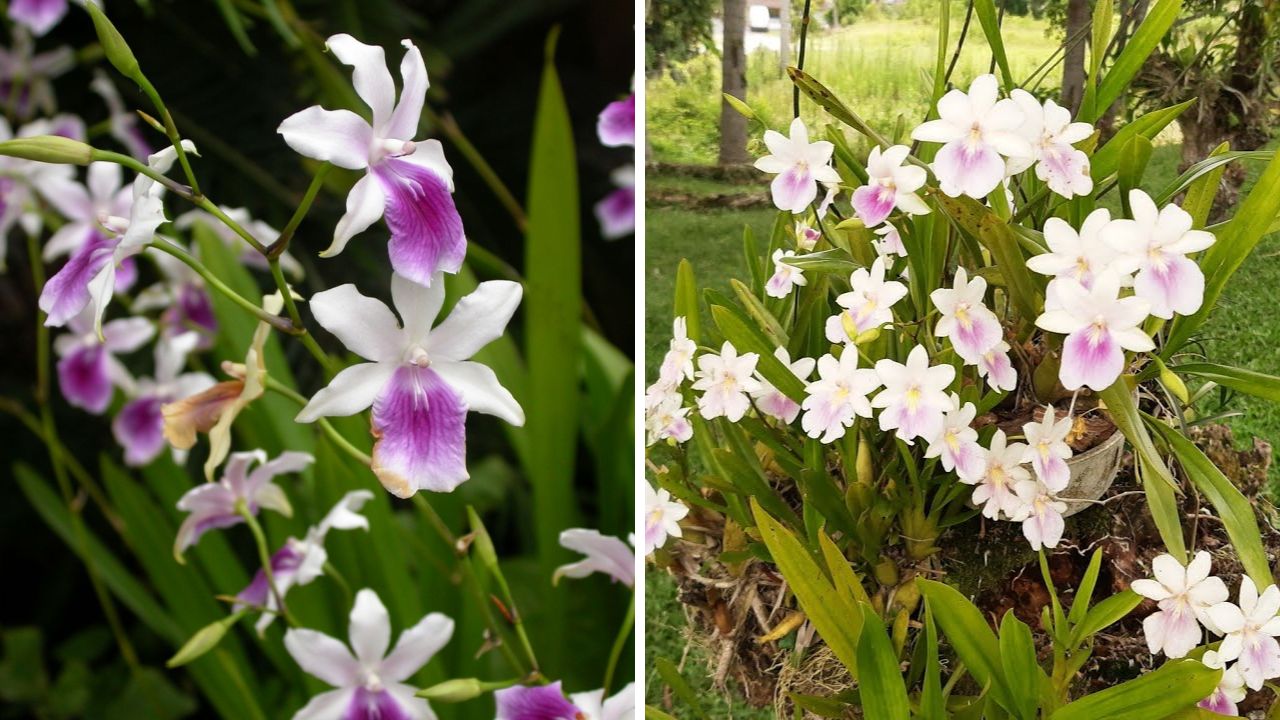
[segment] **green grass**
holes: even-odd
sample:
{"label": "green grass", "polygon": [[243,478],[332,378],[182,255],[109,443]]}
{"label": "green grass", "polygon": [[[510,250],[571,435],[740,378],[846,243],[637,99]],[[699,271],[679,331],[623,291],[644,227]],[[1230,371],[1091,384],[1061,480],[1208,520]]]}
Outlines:
{"label": "green grass", "polygon": [[[931,73],[936,61],[937,20],[885,20],[859,20],[851,26],[809,36],[805,69],[870,122],[886,131],[894,129],[901,114],[904,128],[924,117],[932,87]],[[646,123],[655,161],[706,164],[716,161],[720,99],[719,56],[704,54],[647,81]],[[792,83],[778,72],[777,53],[760,49],[748,57],[748,103],[767,127],[780,128],[790,122]],[[1047,24],[1029,18],[1007,17],[1003,27],[1004,42],[1014,76],[1021,82],[1054,51],[1060,39],[1047,33]],[[974,77],[989,70],[990,50],[975,19],[971,26],[952,78],[964,86]],[[964,11],[952,9],[951,47],[959,34]],[[801,111],[807,121],[825,119],[812,104]]]}

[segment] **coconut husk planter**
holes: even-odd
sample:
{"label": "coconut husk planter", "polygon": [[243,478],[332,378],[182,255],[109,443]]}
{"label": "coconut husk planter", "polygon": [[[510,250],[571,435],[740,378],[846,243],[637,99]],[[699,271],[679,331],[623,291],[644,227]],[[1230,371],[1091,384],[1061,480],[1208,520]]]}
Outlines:
{"label": "coconut husk planter", "polygon": [[[721,553],[744,547],[743,531],[716,514],[695,507],[685,539],[672,544],[663,559],[679,586],[679,598],[689,622],[688,643],[703,647],[710,662],[707,671],[716,686],[761,707],[774,706],[779,717],[793,717],[792,695],[832,696],[857,686],[797,609],[795,599],[774,567],[753,557],[731,565],[719,561]],[[1094,549],[1103,549],[1103,564],[1093,602],[1128,588],[1133,579],[1150,576],[1150,560],[1164,548],[1133,475],[1131,454],[1105,414],[1077,404],[1075,411],[1087,421],[1068,441],[1079,453],[1071,480],[1079,467],[1082,481],[1071,512],[1061,544],[1048,555],[1051,578],[1065,604],[1070,603]],[[946,581],[976,602],[995,627],[1005,612],[1011,612],[1032,627],[1043,659],[1048,659],[1048,640],[1040,629],[1041,611],[1051,602],[1036,559],[1015,523],[985,521],[980,516],[947,530],[938,543],[941,551],[921,562],[909,564],[899,545],[886,547],[885,554],[898,561],[899,582],[886,587],[868,575],[863,581],[875,601],[891,608],[913,607],[919,596],[908,581],[917,576]],[[1227,426],[1212,425],[1191,430],[1191,439],[1254,504],[1270,563],[1280,558],[1280,532],[1275,531],[1275,509],[1262,495],[1272,457],[1271,445],[1255,438],[1250,448],[1239,450]],[[1147,600],[1128,616],[1096,637],[1092,655],[1081,671],[1075,687],[1095,691],[1132,678],[1164,662],[1149,653],[1140,622],[1157,608]],[[1243,572],[1220,522],[1189,487],[1180,500],[1189,545],[1212,553],[1214,570],[1234,591]],[[1242,715],[1261,717],[1269,697],[1255,692],[1241,708]],[[1029,418],[993,417],[988,421],[1019,427]]]}

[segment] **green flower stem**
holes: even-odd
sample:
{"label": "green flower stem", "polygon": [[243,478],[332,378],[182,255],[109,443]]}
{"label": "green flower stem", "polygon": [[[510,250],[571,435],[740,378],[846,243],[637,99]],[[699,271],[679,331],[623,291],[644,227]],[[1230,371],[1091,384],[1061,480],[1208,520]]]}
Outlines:
{"label": "green flower stem", "polygon": [[344,596],[347,606],[353,605],[353,595],[349,584],[345,578],[331,562],[326,561],[323,565],[323,571],[328,576],[338,585]]}
{"label": "green flower stem", "polygon": [[300,223],[306,216],[326,177],[333,166],[326,161],[317,170],[300,203],[293,215],[275,241],[266,248],[266,254],[269,260],[273,260],[279,257],[287,250],[291,239]]}
{"label": "green flower stem", "polygon": [[611,688],[611,684],[621,655],[634,623],[635,603],[635,594],[633,589],[632,596],[625,616],[617,634],[610,653],[602,685],[604,697],[608,697]]}
{"label": "green flower stem", "polygon": [[510,645],[504,641],[504,631],[494,616],[490,597],[487,597],[477,578],[470,559],[462,556],[457,539],[444,521],[421,493],[413,495],[412,500],[442,540],[459,556],[457,568],[463,584],[480,610],[494,640],[512,668],[523,676],[540,676],[536,667],[531,667],[525,664]]}
{"label": "green flower stem", "polygon": [[291,627],[297,627],[298,624],[286,606],[283,595],[279,592],[271,566],[270,553],[265,535],[256,517],[249,509],[243,500],[237,500],[236,509],[239,515],[243,518],[253,534],[258,551],[260,561],[264,574],[273,597],[275,597],[279,613]]}
{"label": "green flower stem", "polygon": [[332,359],[319,345],[313,336],[306,328],[280,265],[279,257],[275,256],[268,259],[271,274],[280,293],[292,327],[298,330],[294,333],[310,353],[319,363],[328,377],[332,377],[336,372]]}
{"label": "green flower stem", "polygon": [[267,248],[256,238],[238,223],[225,214],[218,206],[206,198],[197,194],[191,201],[199,207],[217,218],[225,225],[248,243],[252,247],[262,255],[267,256]]}
{"label": "green flower stem", "polygon": [[160,96],[158,92],[146,77],[138,73],[137,79],[143,92],[147,95],[159,113],[165,132],[176,151],[179,162],[196,197],[203,197],[186,153],[182,146],[181,139],[171,115]]}
{"label": "green flower stem", "polygon": [[192,188],[182,185],[131,156],[95,148],[90,155],[93,161],[111,162],[130,169],[138,173],[146,176],[163,185],[171,192],[190,201],[195,202]]}
{"label": "green flower stem", "polygon": [[[372,462],[370,456],[358,449],[339,433],[326,418],[319,418],[316,423],[331,441],[350,456],[365,466],[370,466]],[[266,379],[266,388],[292,400],[302,406],[307,404],[307,399],[297,392],[268,375]]]}
{"label": "green flower stem", "polygon": [[186,251],[169,242],[161,241],[153,241],[146,244],[147,248],[155,249],[173,256],[187,265],[204,279],[207,284],[262,321],[289,335],[300,335],[306,331],[295,326],[288,320],[269,313],[262,308],[237,293],[224,283]]}
{"label": "green flower stem", "polygon": [[[47,448],[59,491],[68,509],[76,541],[93,590],[111,629],[122,657],[134,671],[140,667],[137,655],[125,631],[116,608],[92,562],[88,550],[88,536],[82,519],[82,506],[75,502],[66,467],[66,458],[58,434],[49,402],[50,372],[50,336],[43,311],[37,310],[37,382],[35,397],[40,409],[41,435]],[[45,277],[36,235],[28,235],[28,255],[34,286],[38,292],[44,287]]]}

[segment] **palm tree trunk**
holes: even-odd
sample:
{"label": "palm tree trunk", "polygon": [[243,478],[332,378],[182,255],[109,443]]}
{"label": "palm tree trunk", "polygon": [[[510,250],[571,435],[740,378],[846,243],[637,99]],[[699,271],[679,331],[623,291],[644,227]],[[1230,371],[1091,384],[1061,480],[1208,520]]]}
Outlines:
{"label": "palm tree trunk", "polygon": [[[746,14],[746,0],[723,0],[722,83],[722,92],[744,100],[746,93],[746,59],[744,43]],[[721,98],[719,165],[733,165],[747,163],[749,158],[746,152],[746,119]]]}

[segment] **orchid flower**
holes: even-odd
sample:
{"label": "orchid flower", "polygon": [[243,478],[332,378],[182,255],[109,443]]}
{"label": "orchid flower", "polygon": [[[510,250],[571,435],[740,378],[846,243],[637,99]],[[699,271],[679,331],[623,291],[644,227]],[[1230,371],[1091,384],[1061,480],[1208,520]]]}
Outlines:
{"label": "orchid flower", "polygon": [[69,320],[68,326],[71,332],[56,337],[52,346],[59,357],[56,368],[61,392],[69,403],[94,414],[100,414],[106,410],[112,398],[114,386],[129,382],[129,373],[115,357],[116,354],[133,352],[149,341],[154,335],[154,327],[148,319],[135,317],[114,320],[104,324],[101,337],[92,329],[92,318],[85,312]]}
{"label": "orchid flower", "polygon": [[468,359],[502,334],[521,299],[522,287],[511,281],[486,281],[458,302],[448,317],[436,327],[431,327],[444,301],[445,289],[441,279],[427,287],[394,273],[391,283],[392,297],[403,326],[383,302],[360,294],[351,283],[315,294],[309,303],[317,321],[352,351],[369,361],[344,369],[301,410],[296,419],[307,424],[325,416],[348,416],[373,407],[371,431],[375,438],[371,467],[387,491],[403,499],[422,489],[447,493],[469,478],[465,460],[465,421],[468,410],[493,415],[519,427],[524,421],[524,411],[488,367]]}
{"label": "orchid flower", "polygon": [[687,336],[687,323],[684,316],[676,316],[673,321],[673,336],[669,344],[669,348],[660,367],[659,377],[673,387],[677,386],[685,379],[692,381],[695,375],[693,358],[697,350],[697,344]]}
{"label": "orchid flower", "polygon": [[896,430],[897,437],[910,445],[916,437],[929,438],[937,436],[942,431],[945,412],[953,406],[946,390],[955,378],[955,368],[949,365],[930,366],[928,354],[922,345],[911,349],[905,364],[885,358],[876,362],[875,371],[884,388],[870,401],[873,407],[882,409],[878,420],[882,431]]}
{"label": "orchid flower", "polygon": [[1009,357],[1010,345],[1002,340],[982,355],[977,364],[979,376],[987,379],[989,385],[994,389],[1001,391],[1011,391],[1017,388],[1017,374]]}
{"label": "orchid flower", "polygon": [[1058,278],[1051,283],[1061,306],[1045,312],[1037,318],[1036,325],[1045,330],[1065,335],[1059,379],[1067,390],[1076,390],[1084,386],[1099,392],[1114,383],[1124,369],[1125,350],[1140,352],[1154,350],[1154,342],[1140,327],[1148,314],[1150,303],[1139,297],[1119,297],[1119,279],[1110,271],[1096,276],[1092,287],[1087,288],[1072,278]]}
{"label": "orchid flower", "polygon": [[696,380],[692,387],[703,392],[697,401],[700,414],[707,420],[723,416],[731,422],[737,422],[745,415],[750,406],[748,395],[757,392],[761,386],[754,375],[759,356],[755,353],[739,354],[730,342],[724,341],[720,355],[706,353],[697,359],[698,370],[695,374]]}
{"label": "orchid flower", "polygon": [[1200,624],[1204,623],[1211,629],[1217,629],[1211,608],[1227,599],[1228,591],[1221,579],[1211,575],[1211,558],[1208,552],[1199,551],[1185,567],[1170,554],[1162,554],[1152,560],[1153,579],[1140,579],[1132,582],[1131,588],[1135,593],[1158,602],[1159,610],[1144,619],[1142,627],[1151,653],[1162,652],[1169,658],[1182,658],[1200,643],[1202,636]]}
{"label": "orchid flower", "polygon": [[[758,389],[752,393],[757,408],[761,413],[788,423],[793,422],[801,410],[801,405],[779,391],[770,383],[757,373]],[[775,348],[774,356],[800,380],[806,380],[813,371],[816,361],[812,358],[798,358],[793,363],[785,347]]]}
{"label": "orchid flower", "polygon": [[643,554],[648,555],[663,547],[670,537],[682,538],[682,530],[678,523],[690,512],[688,508],[680,502],[672,500],[669,492],[665,489],[660,488],[656,490],[647,482],[643,484],[645,489],[644,540]]}
{"label": "orchid flower", "polygon": [[[188,230],[200,224],[211,231],[228,247],[239,251],[238,258],[243,264],[259,270],[269,271],[269,263],[263,255],[252,247],[238,234],[215,216],[201,209],[193,209],[175,218],[174,225],[179,230]],[[247,209],[221,206],[220,210],[265,246],[270,246],[281,234],[264,221],[253,218]],[[292,278],[301,278],[304,273],[303,267],[291,253],[286,250],[279,257],[281,269]]]}
{"label": "orchid flower", "polygon": [[293,720],[325,720],[339,718],[346,720],[433,720],[435,716],[426,700],[415,696],[417,688],[404,683],[424,665],[452,638],[454,621],[441,613],[430,613],[402,634],[389,654],[391,624],[387,609],[374,591],[366,588],[358,592],[351,612],[349,630],[350,648],[339,640],[314,630],[294,627],[285,633],[284,646],[304,671],[336,688],[315,696],[293,716]]}
{"label": "orchid flower", "polygon": [[772,200],[777,208],[797,214],[803,213],[817,199],[819,182],[838,185],[842,180],[830,163],[835,146],[828,141],[809,142],[809,133],[802,119],[796,116],[790,124],[790,138],[774,130],[765,130],[764,142],[771,154],[759,158],[754,165],[756,169],[776,176],[771,185]]}
{"label": "orchid flower", "polygon": [[[973,491],[972,499],[975,505],[981,506],[983,516],[992,519],[998,519],[1002,515],[1012,518],[1022,505],[1015,491],[1017,486],[1031,478],[1029,471],[1020,463],[1027,446],[1019,442],[1008,443],[1004,431],[996,429],[986,453],[985,471]],[[969,482],[962,476],[961,481]]]}
{"label": "orchid flower", "polygon": [[[163,204],[164,186],[145,175],[139,174],[132,184],[131,192],[132,198],[127,217],[113,215],[97,219],[107,234],[93,233],[62,268],[46,282],[39,299],[39,307],[48,314],[45,325],[61,326],[87,306],[93,307],[95,329],[100,329],[104,312],[114,293],[117,267],[128,258],[141,252],[146,243],[152,240],[158,227],[166,221]],[[166,173],[176,159],[176,150],[170,145],[148,158],[148,166],[159,173]],[[183,141],[185,150],[194,153],[195,147],[188,141]]]}
{"label": "orchid flower", "polygon": [[97,70],[89,87],[99,95],[107,106],[109,114],[108,121],[111,135],[136,159],[143,161],[153,153],[153,149],[141,131],[137,115],[126,108],[115,86],[104,72]]}
{"label": "orchid flower", "polygon": [[1024,536],[1030,544],[1033,551],[1055,548],[1061,540],[1065,525],[1063,515],[1067,508],[1066,504],[1055,497],[1050,490],[1036,480],[1026,480],[1018,483],[1014,488],[1014,493],[1018,502],[1018,507],[1010,517],[1011,521],[1020,522]]}
{"label": "orchid flower", "polygon": [[635,93],[633,92],[627,98],[609,103],[599,114],[597,120],[597,133],[601,143],[607,147],[635,146]]}
{"label": "orchid flower", "polygon": [[635,711],[635,688],[634,683],[628,683],[611,697],[605,698],[603,689],[580,693],[571,694],[570,699],[578,709],[582,720],[633,720]]}
{"label": "orchid flower", "polygon": [[292,149],[305,156],[352,170],[366,171],[347,196],[347,211],[335,228],[332,245],[320,254],[327,258],[341,253],[349,240],[385,215],[391,235],[388,251],[394,272],[423,286],[431,286],[439,273],[457,273],[467,250],[461,219],[454,205],[452,172],[438,140],[414,141],[429,81],[422,56],[410,40],[401,41],[406,50],[400,69],[404,84],[397,104],[395,88],[382,48],[361,43],[349,35],[339,33],[327,39],[327,47],[343,63],[353,67],[355,92],[371,108],[372,124],[349,110],[330,111],[314,105],[286,119],[277,130]]}
{"label": "orchid flower", "polygon": [[[185,493],[176,505],[179,510],[190,513],[180,526],[175,538],[174,553],[179,560],[187,548],[192,547],[206,531],[234,526],[245,521],[237,506],[243,504],[249,513],[256,515],[260,509],[270,509],[290,518],[292,514],[292,508],[283,490],[271,480],[278,475],[300,472],[312,463],[314,458],[306,453],[287,451],[269,462],[263,450],[233,453],[225,466],[222,478],[218,482],[200,484]],[[256,462],[257,467],[250,470]]]}
{"label": "orchid flower", "polygon": [[544,685],[523,686],[518,685],[502,689],[494,692],[496,711],[495,720],[578,720],[585,717],[582,709],[565,697],[560,681]]}
{"label": "orchid flower", "polygon": [[944,413],[942,430],[930,439],[924,458],[938,458],[944,470],[949,472],[954,470],[962,481],[970,484],[978,482],[986,472],[986,452],[978,442],[978,431],[971,426],[978,410],[973,403],[961,403],[959,395],[951,393],[951,408]]}
{"label": "orchid flower", "polygon": [[[42,255],[44,260],[50,261],[64,255],[74,255],[87,245],[107,242],[107,233],[104,229],[111,219],[129,216],[133,202],[133,188],[123,186],[121,165],[105,162],[94,162],[89,165],[87,172],[87,186],[79,184],[70,176],[46,174],[35,181],[37,191],[68,221],[53,234],[45,244]],[[125,257],[116,269],[114,292],[125,292],[131,287],[137,276],[135,261],[132,257]]]}
{"label": "orchid flower", "polygon": [[872,242],[878,255],[882,257],[895,256],[907,257],[907,250],[901,238],[900,231],[891,223],[887,222],[872,231],[880,238]]}
{"label": "orchid flower", "polygon": [[1037,477],[1051,492],[1062,492],[1067,486],[1070,479],[1070,470],[1066,461],[1072,457],[1073,453],[1070,447],[1065,441],[1074,426],[1074,418],[1069,414],[1057,421],[1053,406],[1046,406],[1041,423],[1031,422],[1023,425],[1023,432],[1028,446],[1022,462],[1030,462]]}
{"label": "orchid flower", "polygon": [[1267,586],[1260,596],[1252,579],[1247,576],[1242,577],[1237,605],[1225,601],[1225,588],[1221,600],[1207,609],[1214,630],[1225,636],[1217,650],[1224,661],[1234,661],[1247,686],[1254,690],[1261,689],[1265,681],[1280,676],[1280,645],[1276,638],[1280,633],[1280,588],[1273,584]]}
{"label": "orchid flower", "polygon": [[169,402],[190,396],[203,391],[215,384],[215,379],[203,372],[181,373],[188,356],[197,347],[200,338],[197,333],[190,332],[163,339],[155,345],[155,378],[143,378],[135,382],[130,378],[122,384],[130,400],[123,405],[112,421],[113,435],[124,450],[124,461],[131,466],[142,466],[151,462],[165,447],[163,405]]}
{"label": "orchid flower", "polygon": [[1208,649],[1201,658],[1201,663],[1212,669],[1222,669],[1223,673],[1218,684],[1210,695],[1196,705],[1218,715],[1239,716],[1237,703],[1244,700],[1247,694],[1244,678],[1236,666],[1227,667],[1219,652]]}
{"label": "orchid flower", "polygon": [[[283,546],[269,558],[275,588],[282,599],[292,587],[308,585],[322,574],[329,558],[323,544],[329,530],[369,529],[369,522],[359,511],[363,505],[374,497],[369,490],[355,490],[345,494],[319,524],[308,528],[303,540],[290,536]],[[274,620],[279,610],[276,596],[273,592],[264,570],[259,568],[250,583],[238,593],[231,611],[236,612],[250,607],[263,609],[255,627],[260,637]]]}
{"label": "orchid flower", "polygon": [[1108,224],[1101,232],[1101,239],[1137,267],[1134,285],[1135,295],[1150,302],[1150,314],[1167,320],[1175,314],[1190,315],[1199,310],[1203,302],[1204,276],[1199,266],[1186,255],[1209,248],[1216,239],[1209,231],[1192,229],[1193,220],[1189,213],[1172,203],[1159,210],[1152,199],[1143,190],[1130,190],[1129,199],[1133,219],[1117,219]]}
{"label": "orchid flower", "polygon": [[907,287],[898,281],[885,281],[887,266],[883,257],[874,261],[869,270],[859,267],[852,272],[850,278],[851,290],[838,296],[835,302],[845,309],[840,314],[828,318],[825,327],[826,338],[833,343],[850,343],[855,341],[857,336],[869,330],[882,327],[893,322],[891,307],[907,295]]}
{"label": "orchid flower", "polygon": [[42,37],[61,21],[68,11],[68,0],[11,0],[8,4],[8,17],[16,23],[27,28],[35,37]]}
{"label": "orchid flower", "polygon": [[1111,221],[1109,211],[1104,207],[1095,210],[1086,217],[1078,234],[1063,218],[1049,217],[1044,224],[1044,237],[1050,251],[1035,256],[1027,260],[1026,266],[1035,272],[1057,278],[1072,278],[1086,288],[1091,288],[1095,274],[1109,268],[1129,273],[1130,268],[1119,269],[1114,264],[1118,259],[1116,251],[1102,239],[1102,231]]}
{"label": "orchid flower", "polygon": [[1031,153],[1025,156],[1017,156],[1009,158],[1007,171],[1009,175],[1018,174],[1035,163],[1037,177],[1046,183],[1051,191],[1068,198],[1090,194],[1093,186],[1088,155],[1072,146],[1092,136],[1094,129],[1089,123],[1071,121],[1070,111],[1048,98],[1042,106],[1034,96],[1022,89],[1013,89],[1010,97],[1023,113],[1023,122],[1016,132],[1028,141]]}
{"label": "orchid flower", "polygon": [[552,583],[556,584],[561,577],[583,578],[597,572],[605,574],[630,588],[634,587],[635,553],[631,546],[619,538],[604,535],[595,529],[570,528],[561,532],[559,538],[560,546],[583,555],[583,560],[560,566],[553,572]]}
{"label": "orchid flower", "polygon": [[903,164],[911,149],[904,145],[894,145],[883,151],[877,144],[870,152],[865,166],[869,177],[867,184],[856,189],[852,195],[852,206],[866,227],[870,228],[882,224],[895,208],[914,215],[928,214],[930,209],[916,192],[924,185],[928,173],[921,167]]}
{"label": "orchid flower", "polygon": [[614,170],[610,175],[616,189],[601,200],[594,206],[594,211],[601,228],[601,236],[607,240],[618,239],[634,233],[635,229],[635,171],[633,165],[625,165]]}
{"label": "orchid flower", "polygon": [[677,443],[687,442],[693,435],[693,427],[687,416],[694,408],[683,406],[683,397],[677,392],[655,393],[652,403],[646,403],[646,421],[647,445],[652,445],[664,440],[673,440]]}
{"label": "orchid flower", "polygon": [[794,226],[794,230],[796,245],[799,250],[807,252],[813,250],[821,236],[820,231],[801,221],[797,221]]}
{"label": "orchid flower", "polygon": [[36,54],[33,37],[24,29],[15,28],[11,45],[7,48],[0,47],[0,96],[13,103],[14,109],[19,117],[28,118],[41,113],[48,115],[55,113],[57,104],[51,80],[69,72],[76,64],[75,53],[70,46],[61,46],[53,50]]}
{"label": "orchid flower", "polygon": [[852,426],[857,415],[868,419],[874,414],[867,395],[880,386],[881,382],[875,370],[868,368],[858,368],[858,353],[856,348],[846,347],[838,360],[830,353],[817,360],[818,380],[806,384],[806,397],[802,404],[805,413],[802,419],[802,427],[807,435],[828,444],[844,436],[847,428]]}
{"label": "orchid flower", "polygon": [[202,277],[183,262],[172,256],[164,253],[155,253],[151,258],[164,277],[162,281],[141,290],[134,299],[131,310],[137,312],[160,309],[161,337],[171,337],[193,331],[199,334],[198,350],[206,350],[212,347],[217,333],[218,320],[214,312],[213,301]]}
{"label": "orchid flower", "polygon": [[803,269],[786,263],[786,259],[795,257],[796,252],[789,250],[776,249],[772,256],[775,272],[765,284],[765,291],[768,296],[776,298],[786,298],[794,288],[806,286],[807,280],[803,274]]}
{"label": "orchid flower", "polygon": [[920,141],[942,143],[931,166],[943,192],[952,197],[963,195],[981,199],[997,188],[1005,178],[1005,163],[1000,156],[1015,157],[1031,155],[1029,143],[1016,132],[1023,122],[1023,114],[1014,100],[998,99],[998,84],[994,75],[984,73],[973,80],[967,93],[957,89],[950,90],[937,103],[938,119],[925,122],[912,131],[912,139]]}
{"label": "orchid flower", "polygon": [[934,290],[929,297],[941,314],[934,331],[935,336],[948,338],[956,352],[967,364],[974,365],[1003,338],[1003,332],[999,320],[992,311],[985,306],[984,301],[987,285],[985,278],[976,275],[970,282],[966,268],[958,267],[955,273],[953,287]]}

